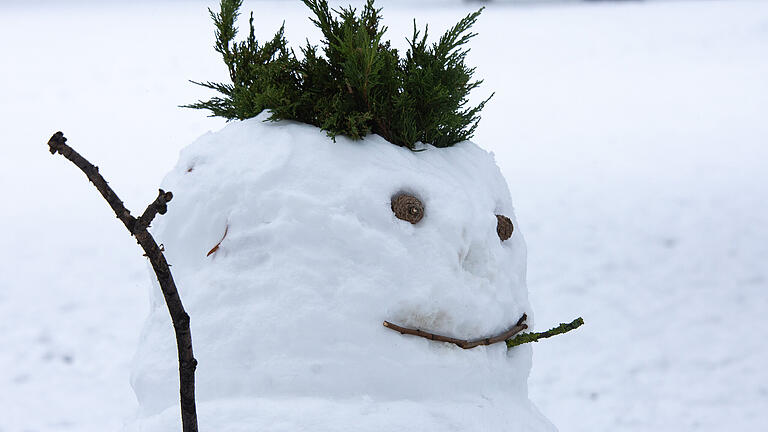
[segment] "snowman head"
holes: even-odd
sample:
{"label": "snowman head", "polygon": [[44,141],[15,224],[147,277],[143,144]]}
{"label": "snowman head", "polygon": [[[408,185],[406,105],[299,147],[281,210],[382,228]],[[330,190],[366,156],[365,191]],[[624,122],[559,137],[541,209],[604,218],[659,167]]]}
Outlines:
{"label": "snowman head", "polygon": [[[183,151],[177,167],[166,177],[163,187],[175,193],[173,208],[153,229],[169,260],[192,321],[196,357],[199,361],[197,384],[199,401],[233,397],[357,397],[365,394],[383,398],[454,398],[463,392],[476,394],[524,388],[530,366],[530,350],[524,346],[508,352],[503,343],[464,350],[454,345],[399,334],[382,327],[383,320],[465,340],[493,336],[515,324],[523,313],[530,313],[525,282],[526,252],[505,182],[491,155],[468,141],[443,150],[427,146],[421,153],[395,146],[373,135],[360,142],[337,137],[336,143],[315,127],[289,122],[265,123],[262,115],[206,135]],[[160,292],[154,288],[152,308],[136,358],[133,383],[142,407],[147,413],[157,412],[177,403],[174,341]],[[419,220],[402,220],[395,202],[405,195],[419,202]],[[498,215],[503,215],[515,227],[510,237],[502,241]],[[474,384],[459,390],[451,384],[458,378]]]}
{"label": "snowman head", "polygon": [[[236,121],[217,133],[205,135],[182,152],[179,163],[162,184],[174,193],[173,207],[152,231],[163,244],[189,316],[198,366],[195,385],[202,430],[335,431],[353,429],[359,431],[552,430],[526,397],[531,354],[529,345],[508,350],[503,343],[463,350],[458,345],[392,332],[382,322],[465,341],[497,336],[530,314],[525,283],[526,251],[505,182],[491,155],[469,142],[485,102],[469,107],[468,93],[479,85],[464,58],[480,10],[463,18],[432,45],[427,42],[427,32],[414,29],[407,51],[398,51],[383,39],[380,10],[369,0],[359,14],[352,8],[330,9],[326,0],[304,0],[324,38],[322,46],[290,50],[281,28],[268,43],[256,44],[252,18],[249,37],[243,42],[233,41],[240,0],[221,0],[221,12],[215,15],[217,48],[229,70],[232,83],[200,83],[222,95],[190,105]],[[134,363],[133,383],[145,420],[139,430],[167,430],[177,424],[177,371],[173,335],[159,289],[154,287],[152,307]]]}

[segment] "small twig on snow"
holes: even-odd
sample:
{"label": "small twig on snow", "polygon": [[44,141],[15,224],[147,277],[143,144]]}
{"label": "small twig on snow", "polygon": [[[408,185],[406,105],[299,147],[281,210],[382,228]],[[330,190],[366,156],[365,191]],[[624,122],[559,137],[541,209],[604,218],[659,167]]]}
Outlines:
{"label": "small twig on snow", "polygon": [[209,256],[218,251],[219,247],[226,237],[228,232],[228,222],[225,227],[225,230],[223,235],[221,239],[205,256]]}

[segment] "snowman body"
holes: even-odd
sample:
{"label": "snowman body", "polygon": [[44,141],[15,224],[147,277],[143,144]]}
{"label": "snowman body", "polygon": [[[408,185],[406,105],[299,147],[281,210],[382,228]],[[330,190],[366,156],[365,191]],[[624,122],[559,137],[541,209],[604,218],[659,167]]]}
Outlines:
{"label": "snowman body", "polygon": [[[195,381],[200,430],[233,431],[550,431],[555,429],[527,399],[527,379],[531,365],[531,349],[527,344],[510,350],[502,343],[465,350],[451,344],[397,333],[382,326],[383,321],[462,339],[491,337],[513,326],[524,312],[531,316],[525,281],[526,248],[518,229],[508,240],[501,241],[496,231],[498,213],[506,216],[517,226],[508,188],[491,155],[468,141],[440,149],[429,146],[419,153],[392,145],[376,135],[357,142],[338,136],[335,142],[315,127],[288,121],[266,123],[264,114],[252,119],[228,124],[223,130],[205,135],[184,150],[177,165],[162,185],[175,194],[167,215],[156,219],[152,231],[164,248],[190,319],[194,348],[199,364]],[[177,430],[179,426],[177,359],[172,327],[158,286],[153,286],[150,311],[135,359],[132,382],[141,409],[129,430]],[[424,204],[424,216],[416,225],[394,217],[391,198],[404,193],[417,197]]]}

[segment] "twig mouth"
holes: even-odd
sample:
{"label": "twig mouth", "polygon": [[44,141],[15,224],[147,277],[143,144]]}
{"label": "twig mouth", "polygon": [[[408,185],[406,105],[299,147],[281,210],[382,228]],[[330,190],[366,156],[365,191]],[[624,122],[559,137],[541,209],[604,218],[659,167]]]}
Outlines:
{"label": "twig mouth", "polygon": [[418,329],[413,329],[399,326],[388,321],[383,321],[383,326],[387,328],[398,332],[402,334],[407,334],[422,337],[431,340],[445,342],[454,344],[464,349],[469,349],[483,345],[489,345],[505,341],[528,327],[525,323],[527,315],[523,314],[514,326],[503,332],[493,337],[470,340],[459,339],[428,332]]}

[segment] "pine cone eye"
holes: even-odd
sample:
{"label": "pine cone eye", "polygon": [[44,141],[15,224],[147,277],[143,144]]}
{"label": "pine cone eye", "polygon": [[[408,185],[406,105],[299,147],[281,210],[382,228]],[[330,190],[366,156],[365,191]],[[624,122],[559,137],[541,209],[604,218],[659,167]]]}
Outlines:
{"label": "pine cone eye", "polygon": [[509,218],[503,215],[496,214],[497,222],[497,233],[501,241],[505,241],[511,237],[514,230],[513,224]]}
{"label": "pine cone eye", "polygon": [[397,218],[403,220],[410,222],[412,225],[417,223],[424,217],[424,206],[420,200],[412,195],[404,194],[400,194],[393,197],[391,201],[391,208]]}

